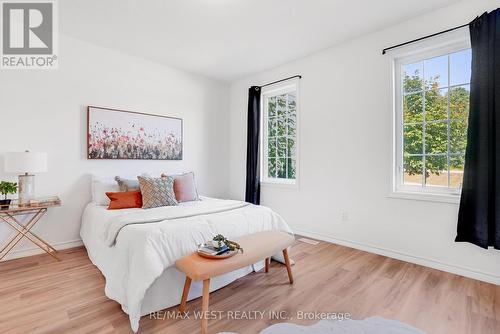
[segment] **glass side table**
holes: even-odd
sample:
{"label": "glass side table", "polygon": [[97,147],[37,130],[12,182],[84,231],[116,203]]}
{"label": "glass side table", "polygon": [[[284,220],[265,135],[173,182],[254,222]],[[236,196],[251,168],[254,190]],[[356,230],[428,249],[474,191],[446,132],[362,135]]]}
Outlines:
{"label": "glass side table", "polygon": [[[46,213],[49,208],[57,207],[61,205],[61,200],[57,197],[50,197],[33,200],[28,204],[20,205],[15,199],[7,208],[7,206],[0,208],[0,222],[4,222],[13,229],[16,233],[4,244],[0,250],[0,261],[24,238],[26,238],[57,260],[61,260],[56,255],[57,251],[48,243],[32,232],[31,229],[35,226],[42,216]],[[18,219],[19,216],[28,216],[27,223],[23,224]]]}

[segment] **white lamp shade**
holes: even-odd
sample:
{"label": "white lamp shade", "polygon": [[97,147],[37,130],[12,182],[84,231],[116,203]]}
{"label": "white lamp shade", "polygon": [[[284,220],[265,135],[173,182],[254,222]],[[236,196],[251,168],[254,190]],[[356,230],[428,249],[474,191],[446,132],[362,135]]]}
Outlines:
{"label": "white lamp shade", "polygon": [[38,173],[47,171],[47,154],[38,152],[27,152],[10,152],[6,153],[4,161],[5,172],[10,173]]}

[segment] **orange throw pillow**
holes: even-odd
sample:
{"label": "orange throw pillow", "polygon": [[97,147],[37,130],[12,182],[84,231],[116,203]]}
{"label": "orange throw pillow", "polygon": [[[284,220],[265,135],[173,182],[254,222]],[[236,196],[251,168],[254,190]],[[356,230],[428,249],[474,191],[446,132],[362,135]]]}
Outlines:
{"label": "orange throw pillow", "polygon": [[142,196],[140,190],[135,191],[119,192],[106,192],[106,194],[110,200],[110,203],[107,210],[119,209],[134,208],[142,208]]}

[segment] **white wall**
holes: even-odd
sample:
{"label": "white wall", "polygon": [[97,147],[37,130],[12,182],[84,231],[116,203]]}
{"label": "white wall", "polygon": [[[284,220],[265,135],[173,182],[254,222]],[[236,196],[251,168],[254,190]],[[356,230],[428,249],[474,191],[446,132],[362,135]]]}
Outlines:
{"label": "white wall", "polygon": [[[472,245],[454,242],[458,204],[451,204],[387,198],[391,174],[391,114],[390,65],[389,56],[381,56],[381,50],[385,47],[436,32],[468,22],[486,10],[495,9],[497,1],[472,1],[468,0],[382,31],[377,32],[271,70],[234,82],[231,86],[230,113],[231,196],[244,199],[246,146],[246,111],[248,87],[297,74],[303,75],[300,84],[300,188],[296,190],[267,186],[262,189],[262,204],[272,207],[285,218],[297,232],[366,250],[450,271],[500,284],[500,251],[487,251]],[[341,221],[342,210],[348,211],[350,221]]]}
{"label": "white wall", "polygon": [[[131,175],[147,172],[158,175],[162,171],[175,172],[189,170],[195,171],[201,194],[225,197],[229,194],[228,175],[228,119],[229,85],[167,67],[60,35],[59,40],[59,69],[43,71],[0,71],[0,119],[1,125],[0,156],[7,151],[21,151],[26,149],[48,153],[48,172],[36,176],[36,195],[59,195],[63,203],[62,207],[50,210],[34,230],[43,238],[61,248],[78,244],[81,212],[90,198],[90,174],[109,175]],[[113,161],[86,160],[86,105],[102,106],[184,118],[184,159],[180,161],[145,161],[135,160]],[[33,245],[24,242],[18,249],[17,256],[30,254]],[[0,180],[17,180],[17,176],[3,173],[3,156],[0,160]],[[0,224],[0,243],[11,233],[4,224]]]}

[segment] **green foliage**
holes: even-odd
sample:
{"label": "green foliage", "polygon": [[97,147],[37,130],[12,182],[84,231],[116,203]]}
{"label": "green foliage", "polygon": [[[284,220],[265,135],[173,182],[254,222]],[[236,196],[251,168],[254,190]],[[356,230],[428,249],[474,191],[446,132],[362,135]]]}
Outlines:
{"label": "green foliage", "polygon": [[7,199],[7,195],[9,194],[13,194],[17,192],[17,183],[13,182],[1,181],[0,184],[0,193],[6,197],[3,198]]}
{"label": "green foliage", "polygon": [[[403,87],[405,92],[403,100],[403,147],[405,172],[411,175],[422,174],[424,167],[427,177],[431,173],[438,174],[448,168],[447,154],[450,153],[450,164],[452,169],[463,169],[466,144],[467,122],[469,110],[469,91],[462,87],[456,87],[440,89],[438,85],[439,76],[427,81],[423,80],[417,71],[412,75],[405,75]],[[450,144],[448,148],[448,130],[450,138]],[[423,154],[427,155],[423,166]]]}
{"label": "green foliage", "polygon": [[222,248],[225,244],[229,249],[231,251],[238,250],[236,251],[241,251],[241,253],[243,253],[243,249],[241,248],[239,244],[233,241],[229,240],[222,235],[220,233],[213,238],[213,241],[217,241],[218,247],[218,249]]}
{"label": "green foliage", "polygon": [[282,94],[269,99],[268,106],[268,160],[268,176],[271,177],[294,179],[296,174],[295,159],[296,114],[296,103],[295,96],[291,94]]}

